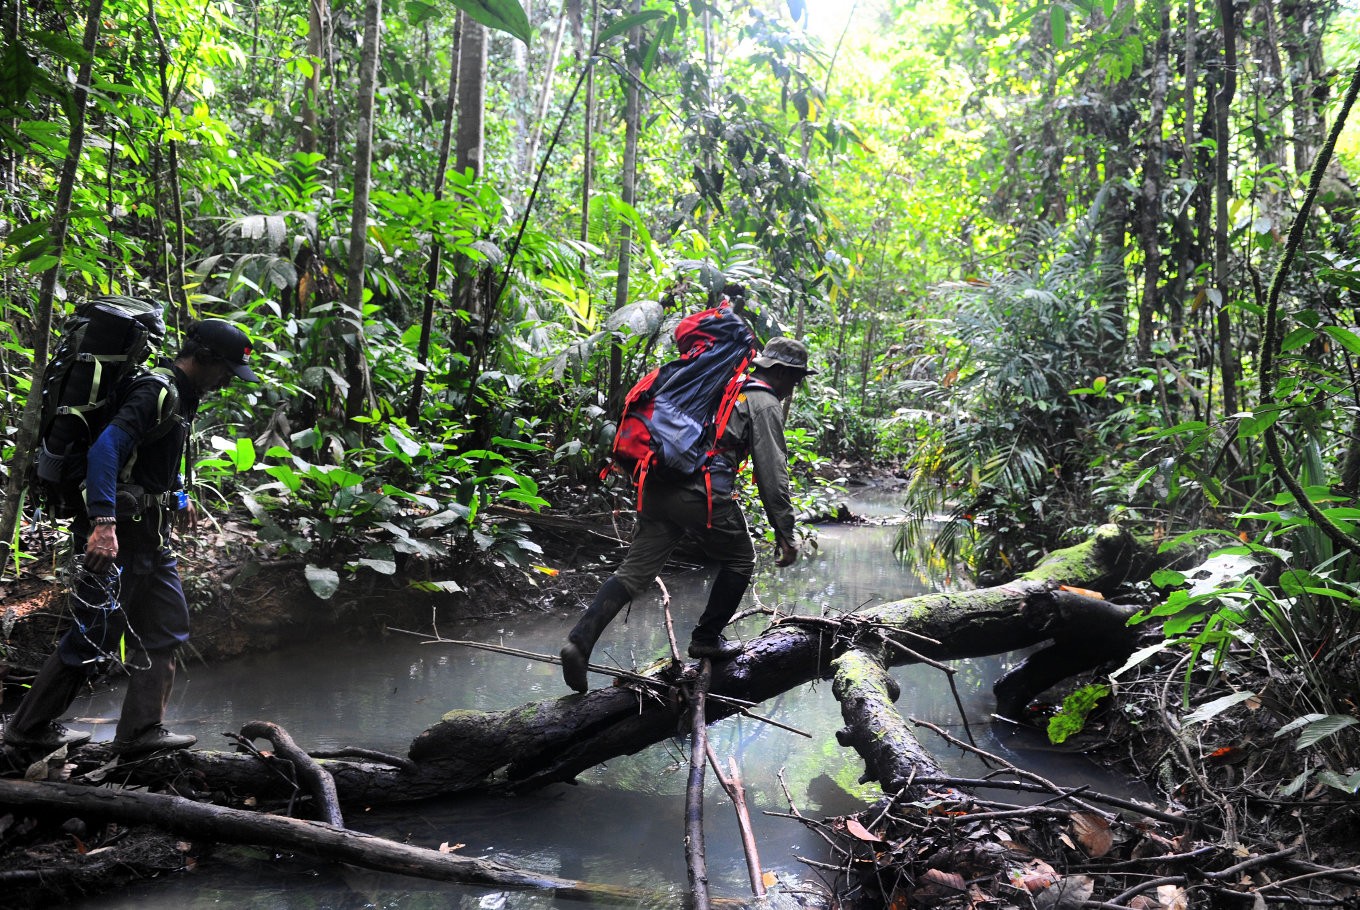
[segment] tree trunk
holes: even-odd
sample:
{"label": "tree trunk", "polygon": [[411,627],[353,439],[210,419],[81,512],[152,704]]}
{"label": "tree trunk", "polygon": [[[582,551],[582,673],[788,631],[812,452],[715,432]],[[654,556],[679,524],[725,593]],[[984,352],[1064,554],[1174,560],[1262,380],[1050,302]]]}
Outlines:
{"label": "tree trunk", "polygon": [[1224,417],[1238,411],[1237,383],[1237,356],[1232,337],[1232,322],[1228,307],[1231,290],[1229,284],[1229,200],[1232,194],[1229,171],[1230,131],[1230,107],[1235,94],[1237,60],[1236,47],[1237,35],[1233,0],[1219,0],[1223,46],[1220,73],[1221,83],[1214,99],[1216,152],[1215,168],[1216,213],[1214,230],[1215,264],[1214,273],[1219,299],[1216,303],[1217,350],[1222,386]]}
{"label": "tree trunk", "polygon": [[[169,324],[177,328],[187,316],[186,283],[184,269],[186,259],[184,218],[179,168],[178,144],[173,138],[165,141],[168,161],[168,178],[174,227],[173,260],[165,264],[167,292],[171,306]],[[155,38],[157,49],[157,65],[161,95],[161,116],[166,123],[170,122],[172,106],[175,94],[171,92],[168,71],[171,61],[171,55],[160,29],[153,0],[147,0],[147,20]],[[163,225],[166,217],[158,204],[158,219]],[[164,137],[164,126],[158,132],[158,136]],[[156,182],[160,184],[160,174],[158,169]]]}
{"label": "tree trunk", "polygon": [[[408,423],[413,427],[419,427],[425,378],[429,368],[429,355],[438,282],[442,269],[443,246],[437,228],[431,232],[431,247],[427,258],[425,292],[417,357],[420,368],[416,370],[411,395],[408,401],[407,414]],[[450,68],[446,115],[443,127],[432,193],[436,202],[443,199],[452,145],[452,139],[457,114],[460,32],[462,19],[458,18],[455,25],[453,46],[450,50]]]}
{"label": "tree trunk", "polygon": [[455,167],[461,172],[471,169],[478,176],[482,173],[484,156],[485,89],[488,60],[487,28],[460,11],[459,17],[461,36],[459,45],[458,122],[456,137]]}
{"label": "tree trunk", "polygon": [[[634,28],[630,34],[625,74],[625,143],[621,184],[622,202],[630,207],[635,205],[638,138],[640,129],[641,109],[639,93],[640,69],[639,64],[641,28]],[[629,289],[629,275],[632,247],[632,227],[630,219],[623,219],[621,223],[614,307],[615,312],[627,305]],[[611,346],[608,393],[611,403],[619,400],[622,372],[622,344],[616,340]],[[631,11],[634,15],[641,10],[641,0],[632,0]]]}
{"label": "tree trunk", "polygon": [[350,321],[354,339],[346,346],[346,378],[349,384],[345,416],[352,421],[372,408],[372,389],[364,328],[363,295],[365,285],[367,216],[370,195],[373,122],[383,0],[366,0],[364,38],[360,64],[359,102],[355,152],[353,206],[349,243],[346,283],[345,318]]}
{"label": "tree trunk", "polygon": [[1289,0],[1279,5],[1281,40],[1289,60],[1290,87],[1292,100],[1294,169],[1299,176],[1307,175],[1322,143],[1325,132],[1324,112],[1328,91],[1327,81],[1323,78],[1324,62],[1321,43],[1330,12],[1328,5],[1302,0]]}
{"label": "tree trunk", "polygon": [[1153,70],[1144,159],[1144,174],[1139,223],[1140,240],[1144,256],[1144,273],[1143,290],[1140,304],[1137,347],[1139,363],[1150,362],[1154,330],[1154,322],[1161,310],[1160,298],[1162,197],[1165,177],[1163,166],[1165,152],[1162,132],[1169,78],[1168,54],[1170,26],[1170,8],[1163,6],[1159,19],[1158,34],[1153,53]]}
{"label": "tree trunk", "polygon": [[528,170],[532,171],[536,166],[538,149],[552,96],[556,70],[559,60],[569,17],[564,9],[560,14],[556,33],[550,51],[536,108],[528,146]]}
{"label": "tree trunk", "polygon": [[312,68],[304,83],[301,118],[302,129],[300,141],[301,151],[309,154],[317,152],[319,125],[318,110],[320,105],[321,73],[326,64],[324,55],[326,47],[325,34],[325,25],[329,18],[328,0],[308,0],[308,19],[307,56]]}
{"label": "tree trunk", "polygon": [[[458,13],[459,40],[458,45],[458,120],[454,140],[455,169],[461,174],[470,171],[474,179],[482,173],[484,149],[485,89],[487,62],[487,29],[463,12]],[[460,267],[457,295],[457,304],[467,322],[466,332],[471,335],[471,343],[459,345],[469,354],[469,384],[475,384],[490,342],[491,326],[487,325],[484,311],[487,305],[479,280],[480,271],[464,259]],[[476,407],[470,399],[465,405],[470,412]]]}
{"label": "tree trunk", "polygon": [[599,30],[599,17],[598,0],[592,0],[591,11],[590,38],[588,44],[583,40],[583,65],[587,67],[586,76],[586,96],[583,126],[583,150],[581,196],[581,217],[578,237],[584,243],[589,242],[590,211],[593,188],[593,132],[595,113],[595,70],[590,60]]}
{"label": "tree trunk", "polygon": [[1178,206],[1174,247],[1174,271],[1168,293],[1169,323],[1168,342],[1174,346],[1180,343],[1183,330],[1183,302],[1194,267],[1194,244],[1195,224],[1190,215],[1191,203],[1198,193],[1190,187],[1195,187],[1196,134],[1195,129],[1195,109],[1196,105],[1198,25],[1196,4],[1199,0],[1186,0],[1185,9],[1184,81],[1182,115],[1182,134],[1179,176],[1185,193],[1192,197],[1182,201]]}
{"label": "tree trunk", "polygon": [[7,561],[10,556],[29,464],[36,445],[43,387],[43,374],[48,360],[56,287],[66,244],[72,198],[84,141],[85,114],[104,0],[90,0],[83,40],[84,55],[72,91],[70,133],[49,231],[51,239],[49,254],[56,260],[42,275],[35,315],[36,319],[33,343],[33,370],[30,390],[21,420],[0,518],[0,561]]}

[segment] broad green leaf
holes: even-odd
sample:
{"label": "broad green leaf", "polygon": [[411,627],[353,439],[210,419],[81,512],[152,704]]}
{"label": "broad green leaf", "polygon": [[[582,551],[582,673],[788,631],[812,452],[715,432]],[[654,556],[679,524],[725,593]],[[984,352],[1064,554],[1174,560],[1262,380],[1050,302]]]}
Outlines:
{"label": "broad green leaf", "polygon": [[1130,656],[1121,667],[1110,674],[1112,680],[1126,671],[1133,668],[1147,659],[1167,649],[1171,646],[1170,642],[1164,640],[1140,649]]}
{"label": "broad green leaf", "polygon": [[1289,352],[1305,346],[1317,337],[1317,332],[1311,328],[1301,327],[1290,332],[1280,343],[1280,352]]}
{"label": "broad green leaf", "polygon": [[1360,355],[1360,337],[1349,330],[1338,326],[1322,326],[1321,330],[1343,347],[1349,353],[1353,355]]}
{"label": "broad green leaf", "polygon": [[431,592],[455,593],[459,593],[464,590],[457,582],[449,580],[445,581],[412,581],[409,586],[416,590]]}
{"label": "broad green leaf", "polygon": [[628,16],[614,23],[603,31],[598,39],[597,46],[601,47],[614,37],[623,34],[636,27],[657,19],[665,18],[668,14],[660,10],[652,10]]}
{"label": "broad green leaf", "polygon": [[1296,745],[1296,750],[1301,750],[1311,746],[1324,739],[1360,722],[1357,718],[1349,715],[1325,715],[1306,725]]}
{"label": "broad green leaf", "polygon": [[429,21],[436,19],[439,15],[439,9],[436,5],[420,0],[406,0],[406,11],[408,20],[412,26],[420,26]]}
{"label": "broad green leaf", "polygon": [[390,576],[395,574],[397,570],[395,560],[385,559],[361,558],[348,564],[346,568],[355,569],[362,567],[370,569],[379,574]]}
{"label": "broad green leaf", "polygon": [[254,465],[256,461],[256,451],[252,440],[248,438],[239,438],[225,453],[238,473],[249,471]]}
{"label": "broad green leaf", "polygon": [[1230,708],[1257,696],[1255,692],[1243,691],[1219,698],[1202,705],[1184,718],[1184,723],[1189,724],[1207,721]]}
{"label": "broad green leaf", "polygon": [[279,481],[292,493],[297,493],[302,484],[301,478],[289,465],[269,465],[264,468],[265,473]]}
{"label": "broad green leaf", "polygon": [[1298,717],[1286,724],[1274,733],[1274,738],[1279,738],[1307,725],[1328,716],[1320,713],[1310,713]]}
{"label": "broad green leaf", "polygon": [[305,568],[305,575],[310,588],[317,597],[323,600],[329,600],[338,589],[340,580],[339,575],[335,570],[314,565],[309,563]]}
{"label": "broad green leaf", "polygon": [[1182,573],[1171,570],[1162,569],[1154,572],[1151,577],[1151,583],[1158,587],[1172,587],[1184,583],[1185,577]]}
{"label": "broad green leaf", "polygon": [[1052,38],[1055,48],[1061,49],[1067,45],[1067,10],[1059,4],[1053,4],[1050,8],[1050,22]]}
{"label": "broad green leaf", "polygon": [[1344,777],[1332,770],[1321,770],[1317,776],[1318,782],[1342,791],[1354,794],[1360,787],[1360,770]]}
{"label": "broad green leaf", "polygon": [[528,44],[532,42],[532,29],[525,11],[517,0],[452,0],[453,5],[467,13],[469,17],[487,27],[506,32]]}

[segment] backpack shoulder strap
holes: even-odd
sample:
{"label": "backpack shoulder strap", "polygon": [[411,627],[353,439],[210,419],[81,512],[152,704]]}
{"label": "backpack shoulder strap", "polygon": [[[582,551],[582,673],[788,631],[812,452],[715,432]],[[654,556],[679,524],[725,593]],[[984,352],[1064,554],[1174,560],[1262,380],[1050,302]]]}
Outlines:
{"label": "backpack shoulder strap", "polygon": [[174,424],[178,415],[179,392],[170,369],[162,366],[142,371],[131,378],[127,385],[125,394],[130,394],[133,389],[142,385],[154,385],[158,388],[157,411],[157,423],[145,436],[146,442],[158,439],[167,433]]}

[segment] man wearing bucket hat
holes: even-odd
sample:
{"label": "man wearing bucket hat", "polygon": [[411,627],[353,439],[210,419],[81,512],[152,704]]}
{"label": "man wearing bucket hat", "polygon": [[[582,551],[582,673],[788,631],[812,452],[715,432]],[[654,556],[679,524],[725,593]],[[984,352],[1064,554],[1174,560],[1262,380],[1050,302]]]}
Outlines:
{"label": "man wearing bucket hat", "polygon": [[743,645],[720,634],[737,610],[754,574],[755,552],[744,516],[733,496],[734,478],[742,461],[751,456],[759,496],[775,533],[779,567],[791,566],[798,557],[785,442],[783,405],[806,376],[818,372],[808,366],[808,350],[800,340],[776,336],[753,361],[754,368],[741,393],[716,448],[718,454],[710,466],[711,491],[701,477],[677,479],[650,476],[630,548],[621,566],[603,585],[561,649],[564,682],[577,692],[586,692],[589,659],[596,641],[618,612],[651,584],[683,537],[688,533],[720,568],[711,585],[707,605],[693,631],[687,650],[690,657],[724,660],[742,653]]}
{"label": "man wearing bucket hat", "polygon": [[128,757],[193,746],[196,737],[168,732],[161,722],[175,675],[175,650],[189,639],[189,613],[170,540],[171,525],[193,513],[179,473],[192,421],[204,395],[225,388],[234,377],[251,383],[258,380],[249,363],[251,343],[244,331],[223,319],[205,319],[192,326],[170,368],[157,370],[160,380],[136,382],[127,390],[113,417],[89,448],[84,491],[85,511],[72,521],[73,551],[79,554],[71,586],[72,628],[64,635],[3,730],[4,744],[26,751],[51,751],[88,742],[90,734],[68,730],[57,721],[98,667],[119,660],[130,676],[112,746],[117,754]]}

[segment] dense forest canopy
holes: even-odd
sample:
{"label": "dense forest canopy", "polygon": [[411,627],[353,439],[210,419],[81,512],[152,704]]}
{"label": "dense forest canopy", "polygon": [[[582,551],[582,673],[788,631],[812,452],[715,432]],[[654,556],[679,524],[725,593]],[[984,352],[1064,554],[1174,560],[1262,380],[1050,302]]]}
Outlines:
{"label": "dense forest canopy", "polygon": [[[3,0],[0,93],[0,375],[7,571],[22,569],[38,373],[62,318],[81,297],[115,292],[164,300],[172,328],[209,314],[238,320],[254,336],[261,387],[236,389],[203,420],[194,472],[200,499],[219,509],[243,507],[275,552],[299,557],[316,594],[413,559],[436,567],[473,550],[532,565],[532,532],[488,507],[543,508],[569,488],[596,492],[621,391],[665,354],[672,319],[740,283],[757,333],[805,337],[824,370],[792,406],[789,441],[804,511],[823,510],[845,463],[875,463],[909,476],[908,511],[918,520],[946,516],[928,559],[966,558],[980,572],[1020,570],[1062,539],[1112,519],[1166,536],[1217,529],[1245,552],[1283,564],[1282,588],[1247,582],[1167,629],[1214,653],[1239,640],[1250,610],[1280,632],[1276,646],[1327,672],[1352,673],[1360,451],[1353,170],[1358,140],[1346,124],[1360,43],[1358,12],[1342,3],[1295,0],[1069,0],[1065,2],[622,2],[194,0]],[[1320,684],[1297,714],[1338,715],[1334,688]]]}

